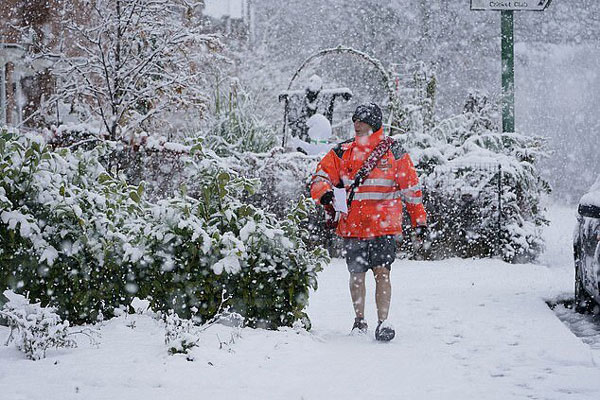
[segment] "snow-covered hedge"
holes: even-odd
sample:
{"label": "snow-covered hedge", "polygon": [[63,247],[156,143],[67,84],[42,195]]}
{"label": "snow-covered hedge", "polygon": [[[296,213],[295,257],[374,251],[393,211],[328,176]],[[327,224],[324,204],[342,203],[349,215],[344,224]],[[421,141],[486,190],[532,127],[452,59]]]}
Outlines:
{"label": "snow-covered hedge", "polygon": [[[243,152],[230,148],[226,157],[215,154],[215,150],[204,147],[204,152],[226,164],[227,168],[248,179],[257,182],[253,191],[244,193],[243,201],[284,220],[303,198],[310,196],[309,189],[310,178],[321,156],[310,156],[294,151],[290,151],[280,147],[274,147],[270,151],[261,153]],[[149,138],[145,144],[118,156],[119,159],[128,159],[128,162],[122,162],[128,181],[137,184],[143,181],[145,192],[151,199],[164,198],[184,184],[188,192],[195,198],[205,183],[190,175],[192,170],[186,167],[186,155],[190,150],[191,146],[176,146],[165,139],[157,140]],[[322,207],[308,207],[310,211],[301,226],[309,231],[310,237],[305,242],[311,248],[321,245],[331,250],[333,235],[331,231],[324,229],[324,216]],[[212,139],[208,137],[201,141],[203,145]]]}
{"label": "snow-covered hedge", "polygon": [[299,227],[312,204],[304,199],[299,201],[284,221],[242,201],[247,192],[256,190],[257,182],[239,176],[212,152],[205,152],[199,144],[186,149],[185,166],[188,189],[162,200],[150,202],[145,198],[143,186],[129,186],[123,178],[110,175],[99,162],[112,148],[100,146],[90,151],[50,150],[39,137],[5,133],[0,136],[0,285],[30,293],[31,298],[57,307],[60,313],[74,322],[93,321],[98,315],[111,316],[113,308],[130,302],[133,296],[150,298],[154,310],[174,310],[183,317],[189,316],[191,307],[197,308],[199,318],[210,319],[220,304],[223,289],[229,294],[231,309],[243,315],[250,326],[277,327],[308,319],[303,311],[307,303],[309,287],[316,288],[316,274],[326,260],[326,255],[320,247],[309,251],[304,243],[308,233]]}
{"label": "snow-covered hedge", "polygon": [[540,159],[546,155],[543,139],[518,133],[500,133],[496,121],[500,120],[494,107],[489,104],[486,97],[478,93],[472,93],[465,107],[465,112],[440,122],[428,132],[412,132],[397,137],[404,142],[420,172],[433,240],[430,250],[432,257],[484,257],[499,255],[509,262],[531,261],[539,255],[543,248],[541,229],[547,222],[540,204],[542,195],[550,192],[550,186],[541,176],[537,166]]}
{"label": "snow-covered hedge", "polygon": [[[247,200],[261,209],[265,209],[281,217],[287,215],[291,205],[304,196],[310,196],[309,185],[317,164],[324,155],[307,155],[294,151],[287,151],[281,147],[277,147],[268,152],[259,154],[246,154],[240,166],[246,176],[261,180],[260,189]],[[335,235],[333,231],[325,226],[325,216],[322,206],[317,206],[308,216],[303,225],[310,233],[309,244],[313,246],[321,245],[327,249],[331,256],[341,257],[341,240]]]}

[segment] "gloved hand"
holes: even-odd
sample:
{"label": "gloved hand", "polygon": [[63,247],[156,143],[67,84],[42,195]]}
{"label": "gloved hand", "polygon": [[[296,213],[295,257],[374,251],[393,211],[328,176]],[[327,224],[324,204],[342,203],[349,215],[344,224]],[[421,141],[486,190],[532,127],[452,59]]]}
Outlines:
{"label": "gloved hand", "polygon": [[418,240],[422,243],[426,240],[428,239],[428,237],[429,231],[427,226],[417,226],[414,230],[415,235]]}
{"label": "gloved hand", "polygon": [[427,253],[431,245],[429,238],[429,231],[427,226],[418,226],[414,228],[413,235],[413,243],[414,257],[418,260],[422,260],[429,259],[430,255]]}
{"label": "gloved hand", "polygon": [[404,237],[403,236],[402,234],[397,234],[393,237],[396,247],[396,251],[398,252],[402,246]]}
{"label": "gloved hand", "polygon": [[329,205],[333,202],[334,196],[334,195],[333,191],[329,191],[327,192],[321,196],[320,200],[320,204],[324,206]]}

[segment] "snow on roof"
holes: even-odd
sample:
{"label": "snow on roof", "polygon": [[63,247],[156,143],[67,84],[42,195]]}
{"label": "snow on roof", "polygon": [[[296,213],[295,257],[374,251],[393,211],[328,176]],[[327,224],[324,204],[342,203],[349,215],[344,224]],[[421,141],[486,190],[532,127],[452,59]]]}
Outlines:
{"label": "snow on roof", "polygon": [[598,207],[600,207],[600,191],[593,191],[586,194],[581,198],[580,203],[580,204],[585,205],[590,205]]}
{"label": "snow on roof", "polygon": [[598,176],[595,183],[591,187],[589,192],[582,197],[579,204],[590,205],[600,207],[600,176]]}

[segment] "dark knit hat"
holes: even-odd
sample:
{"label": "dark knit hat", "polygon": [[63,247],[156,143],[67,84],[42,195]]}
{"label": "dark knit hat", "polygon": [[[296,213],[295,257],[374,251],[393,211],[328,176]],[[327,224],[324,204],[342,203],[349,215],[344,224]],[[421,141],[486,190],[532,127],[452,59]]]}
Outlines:
{"label": "dark knit hat", "polygon": [[360,121],[366,123],[372,127],[373,131],[376,131],[380,129],[382,125],[382,112],[380,108],[377,104],[373,103],[366,104],[362,104],[357,107],[352,117],[352,122]]}

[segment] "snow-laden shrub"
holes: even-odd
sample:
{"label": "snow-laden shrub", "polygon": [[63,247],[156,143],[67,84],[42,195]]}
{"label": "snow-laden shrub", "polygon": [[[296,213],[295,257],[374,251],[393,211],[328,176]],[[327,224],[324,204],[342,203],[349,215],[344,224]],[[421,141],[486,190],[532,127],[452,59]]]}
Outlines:
{"label": "snow-laden shrub", "polygon": [[56,306],[61,313],[78,322],[95,320],[99,313],[111,317],[114,307],[129,303],[134,295],[143,298],[149,297],[155,310],[174,309],[180,316],[189,317],[191,307],[196,307],[200,318],[207,320],[216,312],[223,288],[231,295],[230,307],[245,316],[247,324],[274,327],[293,324],[296,320],[307,319],[304,313],[310,287],[316,287],[316,273],[327,258],[320,248],[309,250],[303,240],[307,234],[299,225],[310,202],[300,201],[283,221],[243,201],[246,192],[255,190],[257,182],[239,176],[220,158],[197,145],[190,149],[185,162],[187,189],[168,198],[152,203],[146,200],[142,186],[133,186],[108,174],[99,161],[108,151],[104,145],[88,151],[49,150],[40,138],[3,134],[0,143],[1,168],[0,199],[0,235],[2,239],[0,274],[0,285],[31,292],[31,297]]}
{"label": "snow-laden shrub", "polygon": [[68,337],[69,322],[62,320],[53,307],[42,307],[39,303],[31,304],[28,299],[7,289],[4,293],[8,301],[0,311],[0,316],[4,317],[8,322],[10,333],[6,344],[13,342],[20,351],[24,352],[29,359],[34,360],[45,359],[47,348],[76,347],[76,343]]}
{"label": "snow-laden shrub", "polygon": [[191,319],[181,319],[172,309],[168,313],[164,314],[163,319],[165,326],[165,344],[168,345],[168,352],[170,355],[177,354],[187,354],[192,348],[197,347],[200,338],[195,334],[196,326]]}
{"label": "snow-laden shrub", "polygon": [[434,257],[483,257],[498,255],[511,262],[531,261],[544,249],[541,229],[547,222],[540,204],[542,195],[551,191],[548,183],[541,177],[537,167],[539,160],[546,155],[542,138],[515,133],[500,133],[497,125],[498,115],[496,109],[488,103],[486,97],[474,92],[468,99],[464,113],[442,121],[429,131],[411,133],[403,139],[406,147],[421,173],[421,178],[424,189],[424,200],[433,234],[432,252]]}
{"label": "snow-laden shrub", "polygon": [[393,112],[393,120],[392,124],[393,134],[398,130],[406,132],[421,132],[429,130],[435,124],[435,117],[434,113],[435,105],[436,85],[437,85],[435,73],[431,67],[422,62],[415,62],[417,63],[407,65],[406,70],[401,72],[397,71],[393,72],[394,79],[398,81],[399,85],[396,90],[395,97],[390,105]]}
{"label": "snow-laden shrub", "polygon": [[[148,217],[155,222],[155,229],[149,233],[148,242],[140,245],[151,250],[153,254],[169,256],[153,261],[156,283],[139,291],[153,298],[154,307],[161,309],[174,308],[181,316],[190,317],[189,306],[196,306],[204,319],[215,314],[220,304],[220,295],[224,288],[231,297],[228,303],[233,310],[243,315],[248,325],[273,327],[290,324],[299,319],[306,319],[303,309],[307,303],[309,287],[316,287],[316,273],[327,257],[320,248],[308,252],[304,239],[307,234],[299,225],[306,216],[306,208],[312,204],[304,200],[291,210],[286,220],[280,221],[275,216],[236,199],[229,191],[251,189],[251,180],[236,178],[225,170],[213,175],[206,172],[196,177],[195,187],[200,189],[194,195],[198,200],[190,198],[184,202],[176,199],[159,201]],[[171,206],[164,207],[167,201]]]}
{"label": "snow-laden shrub", "polygon": [[[267,210],[282,218],[289,214],[291,208],[298,200],[304,197],[310,197],[310,187],[311,177],[315,170],[317,164],[324,154],[318,155],[306,155],[299,152],[289,152],[279,146],[266,153],[256,154],[245,154],[242,160],[238,162],[239,168],[244,171],[244,175],[259,180],[261,184],[258,190],[247,199],[259,208]],[[312,247],[320,245],[328,249],[331,256],[340,256],[341,242],[336,236],[333,231],[325,226],[325,216],[322,206],[311,207],[303,226],[309,231],[310,235],[306,242]]]}
{"label": "snow-laden shrub", "polygon": [[[294,151],[287,151],[281,147],[275,147],[269,151],[262,153],[240,152],[230,148],[227,158],[214,157],[221,159],[224,164],[238,175],[255,182],[252,191],[243,193],[243,200],[257,208],[273,214],[280,219],[287,219],[289,214],[303,198],[310,196],[309,189],[310,178],[321,156],[310,156]],[[163,140],[155,140],[149,138],[145,144],[130,152],[132,162],[126,166],[125,173],[130,183],[138,184],[144,181],[144,190],[151,199],[159,199],[167,197],[183,184],[192,197],[198,197],[197,193],[202,192],[201,187],[206,184],[192,175],[194,168],[187,167],[187,154],[192,147],[176,146]],[[311,231],[311,238],[306,243],[311,248],[316,246],[332,239],[331,233],[323,230],[324,217],[321,207],[311,208],[306,220],[301,225]],[[206,138],[195,142],[204,146],[212,139]],[[211,149],[203,149],[207,153],[211,153]]]}
{"label": "snow-laden shrub", "polygon": [[[240,314],[230,311],[230,307],[225,305],[226,301],[232,298],[223,291],[221,304],[216,314],[209,321],[199,321],[196,315],[198,310],[192,306],[192,314],[190,319],[181,318],[172,309],[165,313],[157,313],[164,324],[165,330],[165,343],[168,347],[168,352],[170,355],[179,354],[189,354],[189,351],[198,345],[202,333],[215,324],[220,324],[232,327],[238,333],[235,335],[239,336],[239,330],[243,325],[244,319]],[[292,326],[300,325],[305,328],[303,321],[297,320]],[[223,342],[219,339],[221,347],[228,342]],[[234,340],[232,332],[232,341]],[[193,359],[188,358],[191,362]]]}
{"label": "snow-laden shrub", "polygon": [[260,208],[268,210],[279,216],[287,215],[291,204],[295,203],[304,196],[309,196],[309,189],[310,179],[322,155],[318,156],[306,155],[296,151],[290,152],[281,147],[277,147],[268,152],[257,154],[246,154],[238,163],[245,176],[259,180],[261,184],[255,194],[249,200]]}
{"label": "snow-laden shrub", "polygon": [[61,314],[73,321],[93,321],[101,310],[117,307],[128,294],[127,287],[131,274],[127,264],[122,262],[123,243],[128,238],[120,229],[131,214],[141,211],[137,200],[142,188],[129,187],[124,181],[109,176],[98,161],[105,149],[98,148],[90,152],[79,151],[74,154],[65,149],[54,152],[46,147],[41,137],[4,133],[0,138],[0,190],[4,195],[0,200],[0,227],[1,247],[0,284],[23,292],[28,291],[32,299],[56,306]]}
{"label": "snow-laden shrub", "polygon": [[206,147],[211,149],[221,156],[226,156],[242,152],[262,153],[270,150],[277,144],[278,140],[273,124],[268,124],[259,117],[258,106],[255,99],[242,87],[237,79],[231,79],[229,86],[223,91],[218,81],[212,101],[212,106],[204,124],[206,140]]}

